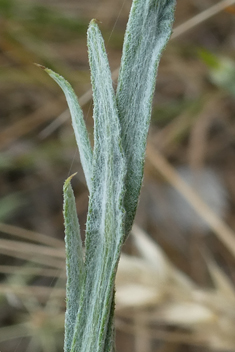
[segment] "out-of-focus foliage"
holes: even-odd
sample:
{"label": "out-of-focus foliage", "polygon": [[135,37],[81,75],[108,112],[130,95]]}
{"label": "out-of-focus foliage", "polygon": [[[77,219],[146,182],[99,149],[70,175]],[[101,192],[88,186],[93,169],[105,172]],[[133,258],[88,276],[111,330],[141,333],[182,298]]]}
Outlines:
{"label": "out-of-focus foliage", "polygon": [[[34,66],[34,62],[47,66],[63,75],[72,84],[84,111],[84,116],[90,135],[92,130],[89,72],[85,34],[89,20],[94,17],[100,20],[112,71],[116,70],[120,62],[122,41],[131,0],[0,0],[0,191],[2,218],[0,224],[0,327],[0,350],[7,352],[42,352],[62,351],[65,285],[64,260],[62,205],[62,189],[64,180],[71,174],[77,172],[73,182],[77,210],[81,226],[81,235],[84,240],[85,222],[88,196],[64,97],[53,81]],[[175,219],[178,213],[191,206],[164,196],[173,187],[166,180],[157,161],[157,152],[173,166],[175,171],[185,168],[194,176],[195,193],[202,188],[198,181],[208,168],[221,182],[224,211],[220,213],[225,225],[234,232],[235,186],[235,154],[234,55],[235,7],[231,6],[202,22],[190,30],[186,28],[182,34],[170,42],[164,53],[159,72],[148,144],[155,148],[152,157],[148,153],[144,181],[137,219],[139,225],[153,237],[162,253],[155,265],[146,265],[147,258],[123,258],[119,279],[123,275],[127,279],[118,283],[117,351],[152,352],[157,350],[186,352],[235,349],[233,308],[234,304],[234,257],[216,236],[210,226],[197,228],[193,213],[191,217],[193,226],[187,226],[184,217]],[[176,27],[189,19],[202,18],[204,10],[209,10],[221,0],[182,0],[177,2]],[[172,266],[184,274],[193,287],[184,291],[175,286],[176,270],[172,276]],[[202,178],[209,184],[202,200],[211,194],[219,196],[218,187],[211,188],[210,177]],[[128,241],[124,249],[127,254],[137,254],[132,241]],[[178,207],[174,217],[170,216],[176,201]],[[198,48],[204,48],[204,55],[198,55]],[[112,81],[115,89],[117,84],[115,73]],[[210,256],[214,258],[217,268],[211,264]],[[158,220],[161,209],[165,216]],[[190,328],[185,330],[186,317]],[[202,220],[207,218],[206,211]]]}
{"label": "out-of-focus foliage", "polygon": [[220,88],[221,88],[229,92],[230,94],[235,95],[235,61],[228,57],[222,56],[218,56],[208,51],[204,50],[200,50],[199,55],[200,53],[200,56],[207,65],[209,69],[209,76],[211,80],[212,84],[213,83]]}
{"label": "out-of-focus foliage", "polygon": [[14,0],[0,0],[0,18],[6,22],[14,22],[13,31],[16,26],[18,31],[20,27],[20,29],[32,37],[34,37],[38,40],[40,38],[45,40],[49,40],[51,39],[59,41],[64,41],[70,38],[70,39],[85,35],[87,26],[87,24],[85,20],[64,15],[62,11],[56,11],[40,4]]}

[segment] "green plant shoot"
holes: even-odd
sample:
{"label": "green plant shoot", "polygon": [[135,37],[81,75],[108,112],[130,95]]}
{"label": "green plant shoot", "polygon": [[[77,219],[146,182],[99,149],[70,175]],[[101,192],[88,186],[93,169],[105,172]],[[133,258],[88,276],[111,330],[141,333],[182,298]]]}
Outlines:
{"label": "green plant shoot", "polygon": [[103,39],[96,21],[92,20],[88,29],[88,51],[93,92],[94,146],[92,150],[82,112],[75,94],[69,83],[61,76],[47,68],[44,69],[61,87],[66,97],[72,118],[72,123],[88,188],[90,194],[86,228],[85,253],[84,255],[76,209],[75,200],[70,182],[72,176],[66,180],[64,187],[64,211],[67,283],[66,287],[67,302],[65,321],[65,352],[113,352],[115,346],[114,325],[114,288],[115,276],[122,246],[132,226],[135,214],[142,182],[146,143],[150,121],[152,101],[160,56],[171,34],[176,0],[133,0],[125,36],[121,64],[116,94],[113,88],[110,69]]}

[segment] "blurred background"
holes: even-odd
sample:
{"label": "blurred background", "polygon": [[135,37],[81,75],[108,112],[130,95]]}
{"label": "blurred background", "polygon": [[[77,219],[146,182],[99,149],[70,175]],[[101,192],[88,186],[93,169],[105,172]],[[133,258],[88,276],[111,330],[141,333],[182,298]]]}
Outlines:
{"label": "blurred background", "polygon": [[[117,305],[116,310],[117,352],[235,351],[235,273],[234,269],[235,249],[235,0],[178,0],[173,34],[161,60],[154,99],[151,125],[146,156],[145,175],[135,225],[123,251],[117,278]],[[82,106],[88,129],[92,139],[92,106],[86,40],[86,32],[90,19],[98,18],[105,41],[115,86],[120,59],[125,28],[132,0],[0,0],[0,255],[0,350],[6,352],[58,352],[63,350],[63,332],[65,301],[65,284],[62,203],[62,189],[64,180],[71,174],[77,172],[73,182],[82,234],[84,236],[88,196],[65,99],[58,86],[33,63],[44,65],[60,73],[73,85]]]}

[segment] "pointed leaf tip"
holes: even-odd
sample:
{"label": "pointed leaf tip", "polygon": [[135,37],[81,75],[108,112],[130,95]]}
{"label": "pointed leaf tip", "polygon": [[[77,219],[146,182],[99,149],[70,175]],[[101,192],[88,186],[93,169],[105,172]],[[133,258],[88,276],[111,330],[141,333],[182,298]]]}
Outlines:
{"label": "pointed leaf tip", "polygon": [[92,19],[90,22],[89,26],[93,25],[97,25],[102,23],[103,22],[97,19]]}
{"label": "pointed leaf tip", "polygon": [[71,115],[72,121],[72,125],[74,130],[75,136],[79,151],[80,157],[81,162],[86,179],[87,185],[90,192],[91,189],[92,162],[93,157],[92,154],[92,150],[90,142],[88,133],[84,119],[82,110],[80,106],[76,95],[72,87],[68,81],[67,81],[61,76],[55,72],[50,69],[44,68],[45,72],[47,72],[50,77],[58,84],[63,91],[65,95],[69,108]]}
{"label": "pointed leaf tip", "polygon": [[72,179],[77,173],[78,172],[75,173],[71,175],[65,180],[64,184],[64,188],[66,188],[70,183]]}
{"label": "pointed leaf tip", "polygon": [[46,67],[40,64],[36,63],[34,63],[34,65],[44,70],[46,69]]}

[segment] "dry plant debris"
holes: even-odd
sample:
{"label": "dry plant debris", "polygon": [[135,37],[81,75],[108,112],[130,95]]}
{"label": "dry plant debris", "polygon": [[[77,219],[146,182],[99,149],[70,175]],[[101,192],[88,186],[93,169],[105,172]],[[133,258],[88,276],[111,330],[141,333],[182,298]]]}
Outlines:
{"label": "dry plant debris", "polygon": [[[182,165],[197,170],[209,168],[221,176],[228,195],[226,210],[223,219],[214,218],[219,226],[212,227],[213,220],[207,227],[207,236],[196,230],[184,231],[174,225],[172,235],[171,218],[167,228],[154,224],[144,206],[137,221],[153,236],[157,267],[139,250],[140,256],[123,256],[119,272],[117,297],[119,301],[116,324],[124,333],[118,333],[118,350],[139,352],[168,351],[183,351],[234,350],[234,270],[233,239],[227,250],[223,243],[224,234],[232,238],[235,227],[234,215],[235,193],[234,180],[235,168],[234,143],[235,131],[234,118],[235,108],[231,80],[234,76],[234,1],[181,0],[176,18],[175,38],[166,51],[160,72],[149,145],[154,154],[149,153],[146,167],[145,184],[157,181],[164,184],[169,173],[160,172],[159,164],[154,166],[157,158],[171,165],[174,172]],[[57,351],[61,351],[58,338],[61,334],[64,306],[64,279],[62,249],[61,187],[70,167],[72,173],[79,169],[74,153],[75,147],[67,120],[66,106],[61,94],[31,63],[36,62],[51,66],[73,83],[85,109],[87,122],[91,125],[89,110],[90,99],[86,47],[81,37],[77,37],[79,25],[83,34],[89,19],[99,14],[107,40],[110,36],[108,51],[113,71],[114,85],[118,72],[119,52],[130,1],[67,1],[32,1],[30,5],[51,4],[51,9],[28,6],[28,13],[24,12],[23,1],[0,1],[1,17],[0,86],[1,100],[0,105],[1,121],[0,143],[1,195],[3,208],[9,194],[15,196],[7,199],[12,203],[5,214],[0,211],[1,251],[0,269],[1,273],[0,336],[9,340],[0,342],[0,350],[11,352],[17,348],[17,352],[26,351],[29,335],[43,337],[32,342],[28,352],[47,349],[44,336],[38,333],[46,319],[49,323],[51,332],[58,342]],[[85,219],[87,193],[83,184],[83,175],[79,172],[80,179],[74,183],[78,213]],[[58,26],[58,12],[54,15],[54,8],[59,11],[59,20],[63,25],[63,32]],[[133,244],[127,244],[127,253],[135,251]],[[26,307],[32,294],[37,298]],[[54,288],[54,281],[60,277],[62,281]],[[83,16],[76,25],[75,14]],[[215,62],[220,69],[214,72],[215,66],[209,66]],[[156,340],[165,342],[160,345],[154,344]],[[23,229],[34,229],[34,234]],[[14,229],[5,223],[15,224]],[[18,202],[23,196],[25,203]],[[40,236],[38,232],[51,235]],[[45,318],[45,309],[50,317]],[[134,336],[135,344],[130,337]]]}

